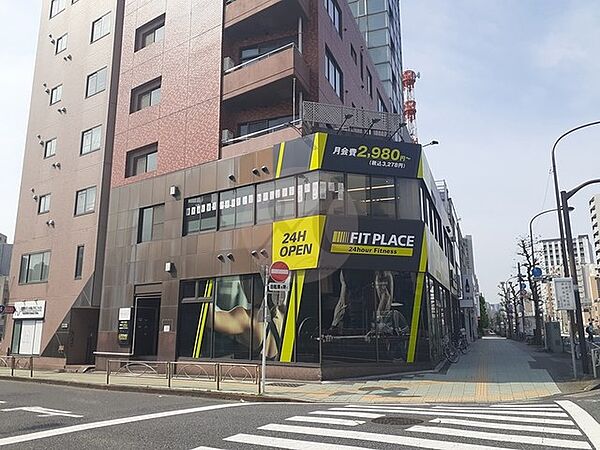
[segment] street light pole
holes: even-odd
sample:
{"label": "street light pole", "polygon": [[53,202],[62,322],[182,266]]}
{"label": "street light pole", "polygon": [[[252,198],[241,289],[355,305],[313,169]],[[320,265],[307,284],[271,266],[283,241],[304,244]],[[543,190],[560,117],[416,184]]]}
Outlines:
{"label": "street light pole", "polygon": [[587,352],[587,346],[583,321],[583,315],[576,267],[575,250],[573,245],[572,228],[571,230],[570,213],[568,203],[569,199],[586,186],[600,183],[600,179],[593,179],[583,183],[570,191],[561,191],[562,214],[564,222],[566,245],[568,249],[569,268],[573,282],[577,320],[577,324],[582,363],[583,372],[589,375],[590,369],[589,358]]}

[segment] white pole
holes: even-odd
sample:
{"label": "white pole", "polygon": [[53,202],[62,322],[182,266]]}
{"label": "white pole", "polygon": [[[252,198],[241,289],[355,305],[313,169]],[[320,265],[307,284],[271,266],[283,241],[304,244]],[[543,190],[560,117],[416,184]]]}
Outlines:
{"label": "white pole", "polygon": [[263,310],[263,343],[262,356],[261,379],[261,391],[263,395],[265,393],[266,383],[266,361],[267,343],[268,321],[270,315],[268,309],[268,291],[269,273],[269,269],[266,264],[264,267],[264,287]]}
{"label": "white pole", "polygon": [[572,362],[573,375],[574,379],[577,379],[576,359],[575,350],[575,334],[574,325],[572,321],[571,320],[569,321],[570,327],[570,346],[571,350]]}

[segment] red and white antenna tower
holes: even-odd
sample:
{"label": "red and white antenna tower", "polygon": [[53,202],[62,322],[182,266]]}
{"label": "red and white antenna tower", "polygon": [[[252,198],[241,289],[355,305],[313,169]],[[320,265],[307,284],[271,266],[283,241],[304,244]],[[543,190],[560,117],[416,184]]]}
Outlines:
{"label": "red and white antenna tower", "polygon": [[414,89],[417,79],[420,78],[420,73],[416,73],[412,70],[405,70],[403,73],[402,82],[405,102],[404,103],[404,116],[407,123],[407,129],[411,137],[416,144],[418,142],[417,125],[416,118],[417,110],[416,105],[417,105],[414,94]]}

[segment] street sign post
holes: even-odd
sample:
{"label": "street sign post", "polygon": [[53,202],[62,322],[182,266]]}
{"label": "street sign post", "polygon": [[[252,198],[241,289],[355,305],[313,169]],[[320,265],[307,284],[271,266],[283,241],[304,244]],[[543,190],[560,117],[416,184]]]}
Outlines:
{"label": "street sign post", "polygon": [[553,280],[555,296],[557,305],[557,310],[575,310],[575,295],[573,282],[572,278],[554,278]]}
{"label": "street sign post", "polygon": [[532,270],[532,276],[536,278],[537,278],[541,277],[543,273],[541,268],[537,267],[534,267]]}

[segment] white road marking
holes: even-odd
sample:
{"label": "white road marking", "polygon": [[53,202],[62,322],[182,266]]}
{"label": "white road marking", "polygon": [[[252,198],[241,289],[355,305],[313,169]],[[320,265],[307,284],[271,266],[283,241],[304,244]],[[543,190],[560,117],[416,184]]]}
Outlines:
{"label": "white road marking", "polygon": [[507,411],[529,412],[533,413],[542,412],[563,412],[563,410],[557,406],[558,407],[552,408],[495,408],[476,406],[471,407],[461,406],[434,406],[433,409],[458,410],[467,410],[488,411],[496,413],[503,413]]}
{"label": "white road marking", "polygon": [[101,428],[130,423],[150,420],[208,411],[240,406],[248,405],[248,403],[234,403],[232,404],[226,404],[214,405],[155,413],[121,418],[83,424],[53,429],[10,437],[0,439],[0,446],[32,441],[50,437],[59,436],[88,430]]}
{"label": "white road marking", "polygon": [[590,441],[596,450],[600,450],[600,424],[586,411],[571,401],[566,400],[558,401],[557,402],[563,409],[567,411]]}
{"label": "white road marking", "polygon": [[193,449],[194,450],[223,450],[221,449],[220,449],[212,447],[201,446]]}
{"label": "white road marking", "polygon": [[529,406],[517,405],[489,405],[490,408],[499,409],[509,409],[514,410],[518,409],[535,410],[562,410],[558,405],[533,405]]}
{"label": "white road marking", "polygon": [[545,434],[556,434],[580,436],[581,432],[575,428],[551,427],[500,423],[475,421],[447,418],[437,418],[430,421],[432,423],[436,423],[458,425],[462,425],[470,427],[479,428],[498,429],[520,431],[537,432]]}
{"label": "white road marking", "polygon": [[47,408],[42,407],[38,406],[34,406],[30,407],[25,407],[9,408],[0,410],[0,411],[5,412],[23,411],[30,412],[38,414],[38,418],[39,417],[60,416],[78,418],[82,418],[84,416],[82,415],[73,414],[71,411],[66,411]]}
{"label": "white road marking", "polygon": [[331,411],[333,410],[325,411],[315,411],[308,413],[311,414],[319,415],[342,416],[353,417],[374,419],[386,416],[383,414],[379,414],[367,412],[355,412],[351,410],[345,410],[342,408],[338,408],[337,407],[338,411]]}
{"label": "white road marking", "polygon": [[[342,430],[323,428],[296,426],[290,425],[269,424],[258,428],[261,430],[288,433],[304,434],[306,435],[358,440],[373,442],[393,444],[438,450],[454,450],[458,448],[462,450],[510,450],[506,448],[486,446],[482,445],[442,441],[410,437],[403,435],[391,435],[356,431],[346,429]],[[315,445],[308,448],[320,448]]]}
{"label": "white road marking", "polygon": [[[456,417],[482,419],[487,419],[495,421],[501,420],[507,422],[534,423],[548,425],[574,425],[573,421],[566,419],[555,419],[531,417],[517,417],[505,415],[484,414],[474,413],[469,413],[442,411],[434,410],[422,411],[411,409],[376,409],[363,409],[360,407],[353,407],[352,411],[370,411],[384,413],[409,414],[418,415]],[[332,408],[333,411],[340,410],[344,410],[344,408]]]}
{"label": "white road marking", "polygon": [[454,436],[456,437],[498,441],[508,443],[520,443],[556,447],[564,449],[570,448],[577,449],[591,449],[591,447],[587,442],[562,439],[549,438],[537,436],[507,434],[486,432],[452,428],[440,427],[431,427],[418,425],[406,429],[410,432],[433,434],[445,436]]}
{"label": "white road marking", "polygon": [[[434,410],[446,411],[469,412],[483,412],[487,414],[497,414],[526,416],[545,417],[568,417],[567,413],[561,412],[535,412],[525,411],[517,410],[519,411],[505,410],[491,410],[487,408],[456,408],[434,407]],[[425,410],[427,409],[416,408],[414,409],[421,410]]]}
{"label": "white road marking", "polygon": [[337,444],[320,443],[311,441],[295,440],[283,438],[278,438],[267,436],[263,436],[243,434],[238,434],[224,439],[225,441],[276,448],[298,450],[314,449],[317,450],[373,450],[363,447],[349,446]]}
{"label": "white road marking", "polygon": [[541,404],[537,403],[535,404],[498,404],[490,405],[491,407],[496,408],[511,407],[509,408],[520,407],[526,407],[530,408],[541,407],[552,407],[557,405],[555,403]]}
{"label": "white road marking", "polygon": [[357,426],[365,423],[365,421],[344,419],[334,418],[318,417],[300,416],[293,416],[284,420],[300,422],[314,423],[335,425],[352,426]]}

